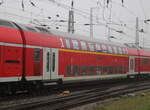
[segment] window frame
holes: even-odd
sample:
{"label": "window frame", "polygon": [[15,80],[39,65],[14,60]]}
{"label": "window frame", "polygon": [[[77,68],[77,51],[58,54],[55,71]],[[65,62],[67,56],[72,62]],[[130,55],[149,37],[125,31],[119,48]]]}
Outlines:
{"label": "window frame", "polygon": [[80,46],[78,40],[72,40],[73,48],[73,49],[78,50],[80,49]]}
{"label": "window frame", "polygon": [[40,59],[41,53],[41,52],[40,48],[34,48],[34,62],[40,62],[41,58]]}
{"label": "window frame", "polygon": [[[88,50],[87,47],[87,43],[84,41],[80,41],[81,46],[82,50],[87,51]],[[83,44],[84,44],[84,45],[83,46]]]}
{"label": "window frame", "polygon": [[102,52],[102,49],[100,44],[95,44],[96,48],[97,53],[98,52]]}
{"label": "window frame", "polygon": [[[93,43],[88,43],[89,49],[91,51],[95,51],[95,44]],[[91,49],[91,47],[92,47],[92,48]]]}
{"label": "window frame", "polygon": [[102,52],[106,52],[107,53],[108,52],[108,48],[106,44],[101,44]]}
{"label": "window frame", "polygon": [[108,47],[108,51],[109,53],[113,53],[113,50],[111,46],[110,45],[106,46]]}
{"label": "window frame", "polygon": [[66,48],[70,49],[71,47],[70,39],[65,39],[66,47]]}

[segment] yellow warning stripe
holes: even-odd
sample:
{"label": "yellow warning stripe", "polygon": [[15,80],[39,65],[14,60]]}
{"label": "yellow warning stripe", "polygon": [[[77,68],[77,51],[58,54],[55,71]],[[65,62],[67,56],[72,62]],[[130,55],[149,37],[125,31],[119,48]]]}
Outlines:
{"label": "yellow warning stripe", "polygon": [[121,55],[117,54],[105,53],[98,52],[86,51],[77,50],[65,49],[60,49],[58,50],[67,52],[80,53],[86,53],[91,54],[104,55],[117,56],[126,57],[130,57],[127,55]]}

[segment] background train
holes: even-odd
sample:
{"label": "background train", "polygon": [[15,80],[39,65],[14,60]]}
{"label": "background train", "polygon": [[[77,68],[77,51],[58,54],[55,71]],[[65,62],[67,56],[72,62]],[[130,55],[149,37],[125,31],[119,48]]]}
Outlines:
{"label": "background train", "polygon": [[24,85],[41,85],[45,82],[56,82],[60,83],[68,81],[80,81],[89,80],[114,78],[127,77],[138,75],[149,75],[150,71],[150,52],[142,49],[130,48],[122,44],[103,42],[103,41],[85,38],[83,36],[73,35],[57,32],[52,31],[42,27],[35,27],[27,25],[24,25],[9,21],[4,20],[0,20],[0,89],[7,91],[9,89],[14,89],[17,87],[24,87]]}

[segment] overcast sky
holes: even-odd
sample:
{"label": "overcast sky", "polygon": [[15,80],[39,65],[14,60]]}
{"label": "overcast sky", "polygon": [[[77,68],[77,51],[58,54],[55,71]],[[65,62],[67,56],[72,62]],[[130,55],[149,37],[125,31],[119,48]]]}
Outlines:
{"label": "overcast sky", "polygon": [[[108,36],[108,27],[112,28],[111,29],[110,32],[110,36],[114,36],[115,38],[114,40],[112,37],[111,41],[119,42],[124,43],[134,43],[135,41],[135,31],[136,17],[140,18],[139,19],[139,30],[143,29],[145,31],[139,33],[140,37],[140,44],[141,46],[150,47],[150,22],[144,23],[144,20],[150,19],[150,12],[149,14],[150,6],[149,8],[150,1],[148,0],[123,0],[124,2],[122,5],[122,0],[109,0],[109,4],[106,3],[107,0],[74,0],[74,7],[75,29],[75,33],[77,34],[89,36],[90,34],[90,27],[83,24],[89,24],[90,22],[90,8],[94,9],[93,10],[93,34],[95,38],[103,39],[107,40]],[[49,25],[51,29],[56,29],[56,26],[60,28],[56,30],[67,32],[67,27],[68,23],[66,22],[61,23],[57,21],[62,20],[68,21],[68,12],[70,8],[72,0],[23,0],[23,4],[21,0],[3,0],[3,2],[0,6],[0,18],[14,21],[25,24],[37,24],[35,25],[45,24]],[[124,33],[119,33],[118,31],[122,31]],[[1,3],[2,0],[0,0]]]}

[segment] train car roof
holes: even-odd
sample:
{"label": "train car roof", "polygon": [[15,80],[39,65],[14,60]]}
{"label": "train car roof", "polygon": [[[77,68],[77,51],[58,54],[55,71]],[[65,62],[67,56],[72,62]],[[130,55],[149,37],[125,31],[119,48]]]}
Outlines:
{"label": "train car roof", "polygon": [[[55,36],[60,37],[66,38],[68,39],[72,39],[81,40],[93,43],[98,43],[110,45],[115,46],[124,47],[128,48],[128,54],[133,55],[138,55],[136,46],[134,45],[123,44],[114,42],[107,42],[109,41],[99,39],[91,38],[88,36],[81,35],[75,34],[71,34],[66,32],[62,32],[55,30],[48,29],[40,26],[35,26],[23,24],[18,23],[6,20],[4,20],[0,19],[0,25],[2,25],[6,27],[17,28],[17,29],[19,28],[15,25],[19,25],[23,30],[31,32],[35,32],[43,34],[48,34],[45,36],[53,36],[53,41]],[[146,56],[150,56],[150,49],[142,49],[144,48],[140,49],[141,54],[145,56],[148,55]],[[34,42],[36,42],[35,40]]]}

